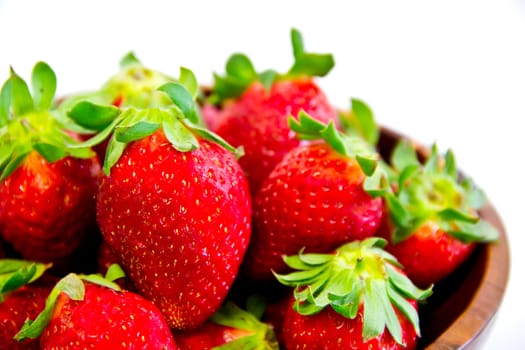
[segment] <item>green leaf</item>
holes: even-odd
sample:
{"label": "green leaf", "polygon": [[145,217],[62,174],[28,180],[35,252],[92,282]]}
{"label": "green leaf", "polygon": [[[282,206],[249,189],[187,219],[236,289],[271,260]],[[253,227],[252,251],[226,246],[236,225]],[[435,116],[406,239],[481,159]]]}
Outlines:
{"label": "green leaf", "polygon": [[487,198],[483,190],[475,186],[471,178],[466,178],[462,181],[461,186],[465,192],[465,205],[475,210],[479,210],[486,204]]}
{"label": "green leaf", "polygon": [[4,84],[0,92],[0,126],[4,125],[10,117],[10,111],[12,95],[12,80],[8,79]]}
{"label": "green leaf", "polygon": [[111,264],[107,270],[105,275],[104,278],[109,281],[113,282],[119,279],[127,277],[124,271],[120,265],[116,264]]}
{"label": "green leaf", "polygon": [[109,281],[99,274],[91,274],[87,275],[81,275],[77,276],[83,281],[86,281],[96,285],[108,288],[116,291],[120,291],[121,290],[120,286],[112,281]]}
{"label": "green leaf", "polygon": [[438,145],[434,143],[431,149],[431,153],[429,157],[426,161],[424,167],[424,169],[425,173],[430,174],[437,174],[439,173],[441,169],[440,164],[440,155],[437,146]]}
{"label": "green leaf", "polygon": [[184,124],[190,129],[197,135],[204,139],[212,141],[218,144],[235,155],[237,159],[241,157],[244,153],[243,148],[236,148],[231,145],[225,140],[217,134],[204,127],[194,124],[187,120],[183,120]]}
{"label": "green leaf", "polygon": [[110,169],[117,163],[121,156],[126,146],[126,144],[122,142],[117,141],[114,134],[109,140],[107,147],[104,161],[103,170],[106,175],[110,175]]}
{"label": "green leaf", "polygon": [[258,75],[258,79],[262,84],[264,86],[266,90],[270,90],[274,82],[277,78],[278,77],[278,73],[274,70],[267,70],[265,71],[264,71]]}
{"label": "green leaf", "polygon": [[402,139],[395,146],[391,156],[391,163],[393,167],[400,171],[408,167],[419,167],[420,165],[415,149],[409,141]]}
{"label": "green leaf", "polygon": [[334,122],[330,121],[326,127],[320,131],[320,135],[331,147],[333,149],[341,155],[348,156],[350,153],[343,137],[336,128]]}
{"label": "green leaf", "polygon": [[437,214],[440,219],[446,221],[458,221],[470,223],[475,223],[479,221],[479,217],[474,215],[469,214],[453,208],[447,208],[438,212]]}
{"label": "green leaf", "polygon": [[181,121],[175,121],[171,123],[165,122],[162,125],[163,132],[174,148],[181,152],[186,152],[194,150],[199,147],[199,143],[197,139],[190,130],[189,131]]}
{"label": "green leaf", "polygon": [[120,110],[114,106],[106,106],[100,105],[87,101],[81,101],[73,106],[73,108],[66,114],[79,125],[90,130],[101,131],[109,126],[117,117],[120,113]]}
{"label": "green leaf", "polygon": [[77,148],[92,147],[101,143],[105,141],[112,133],[117,125],[122,122],[123,117],[128,113],[126,111],[114,120],[113,119],[112,123],[89,139],[83,142],[79,143],[75,145],[71,145],[72,148]]}
{"label": "green leaf", "polygon": [[384,281],[372,280],[366,280],[363,296],[364,309],[363,324],[363,339],[365,342],[383,333],[386,323],[386,316],[383,309],[382,296]]}
{"label": "green leaf", "polygon": [[385,196],[391,189],[386,168],[389,167],[383,161],[379,160],[377,166],[376,171],[374,171],[372,175],[367,177],[364,182],[363,185],[364,190],[370,195],[375,198],[381,196]]}
{"label": "green leaf", "polygon": [[419,316],[417,311],[415,307],[402,295],[398,292],[396,288],[389,284],[387,287],[388,296],[391,301],[396,307],[409,321],[415,330],[417,335],[421,336],[420,328],[419,323]]}
{"label": "green leaf", "polygon": [[67,295],[71,300],[79,301],[84,299],[85,291],[85,287],[82,281],[79,276],[72,273],[70,273],[60,280],[55,287],[56,288]]}
{"label": "green leaf", "polygon": [[28,87],[25,81],[22,79],[12,70],[11,77],[10,76],[11,82],[12,96],[11,94],[12,101],[12,105],[13,111],[16,116],[21,116],[26,114],[33,110],[34,110],[34,103]]}
{"label": "green leaf", "polygon": [[456,166],[455,157],[452,151],[448,150],[445,155],[445,161],[444,172],[449,176],[453,178],[457,178],[457,170]]}
{"label": "green leaf", "polygon": [[8,162],[3,167],[2,172],[0,176],[0,181],[2,181],[12,174],[22,163],[26,158],[31,151],[30,146],[21,146],[14,150]]}
{"label": "green leaf", "polygon": [[295,29],[297,28],[292,28],[291,31],[291,40],[292,44],[293,56],[296,58],[304,54],[305,50],[304,47],[304,43],[302,35],[299,30]]}
{"label": "green leaf", "polygon": [[251,314],[258,320],[260,320],[264,314],[268,304],[267,298],[261,294],[255,294],[249,296],[246,301],[246,310]]}
{"label": "green leaf", "polygon": [[405,184],[409,183],[411,178],[416,177],[420,172],[421,168],[420,166],[415,164],[410,164],[412,165],[408,165],[404,168],[400,172],[398,176],[398,192],[402,192],[405,188]]}
{"label": "green leaf", "polygon": [[299,286],[312,283],[320,275],[321,275],[325,268],[324,265],[320,267],[316,267],[309,270],[305,270],[296,272],[292,272],[285,275],[274,273],[274,275],[280,283],[289,286]]}
{"label": "green leaf", "polygon": [[251,314],[237,306],[236,304],[228,300],[219,310],[212,315],[211,320],[214,323],[225,326],[230,327],[237,329],[250,330],[256,330],[259,323],[258,319],[257,319]]}
{"label": "green leaf", "polygon": [[51,264],[47,264],[29,261],[13,259],[2,259],[0,262],[0,302],[4,294],[14,291],[22,286],[30,283],[41,277],[46,270],[51,266]]}
{"label": "green leaf", "polygon": [[198,82],[195,75],[191,70],[181,66],[180,71],[180,75],[179,80],[180,84],[182,84],[190,94],[192,97],[194,101],[198,95],[200,91]]}
{"label": "green leaf", "polygon": [[67,156],[67,153],[64,146],[59,146],[49,143],[39,142],[35,144],[34,143],[33,147],[39,154],[43,156],[48,163],[52,163],[61,159]]}
{"label": "green leaf", "polygon": [[300,76],[305,76],[312,77],[317,76],[322,77],[328,74],[334,66],[335,64],[334,60],[332,55],[304,54],[299,57],[297,57],[295,63],[287,74],[287,76],[295,77]]}
{"label": "green leaf", "polygon": [[400,272],[395,268],[391,266],[387,265],[386,268],[389,281],[392,286],[405,297],[412,299],[419,300],[423,300],[429,297],[432,293],[432,287],[425,289],[421,289],[414,285],[412,281],[404,274]]}
{"label": "green leaf", "polygon": [[47,63],[43,62],[38,62],[34,67],[32,71],[32,78],[31,78],[34,103],[36,108],[40,110],[46,110],[50,109],[54,102],[54,98],[56,90],[57,81],[55,73]]}
{"label": "green leaf", "polygon": [[334,310],[338,313],[347,318],[353,319],[357,316],[361,302],[362,294],[364,289],[362,284],[359,282],[354,280],[351,286],[351,291],[342,297],[336,297],[332,293],[329,297],[332,301],[331,305]]}
{"label": "green leaf", "polygon": [[66,294],[70,299],[80,301],[78,300],[83,300],[85,293],[85,288],[83,283],[77,275],[69,274],[59,281],[52,290],[46,301],[44,310],[38,315],[34,321],[29,319],[24,324],[20,330],[15,336],[14,339],[21,341],[28,338],[34,339],[38,338],[49,323],[53,314],[58,297],[62,293]]}
{"label": "green leaf", "polygon": [[401,327],[400,322],[395,311],[393,307],[387,291],[387,283],[382,283],[377,287],[381,288],[377,295],[380,295],[380,299],[382,306],[383,311],[385,315],[386,325],[389,332],[397,343],[402,345],[406,345],[403,339],[403,332]]}
{"label": "green leaf", "polygon": [[173,102],[188,119],[191,116],[195,113],[196,106],[193,97],[183,85],[176,83],[171,82],[163,85],[158,90],[165,92],[170,98]]}
{"label": "green leaf", "polygon": [[389,192],[385,194],[385,200],[389,210],[390,216],[394,224],[399,227],[409,227],[411,222],[411,217],[410,213],[401,202],[395,195]]}
{"label": "green leaf", "polygon": [[14,339],[18,341],[22,341],[26,339],[37,339],[50,322],[54,309],[56,302],[61,291],[54,287],[46,300],[45,309],[37,316],[35,320],[30,319],[26,320],[22,327],[14,337]]}
{"label": "green leaf", "polygon": [[298,30],[293,28],[291,31],[291,37],[293,53],[295,60],[293,65],[286,75],[287,77],[307,76],[312,77],[317,76],[321,77],[327,75],[334,66],[335,65],[333,57],[331,54],[324,54],[306,53],[303,38],[301,34]]}
{"label": "green leaf", "polygon": [[132,65],[136,65],[141,64],[141,63],[134,53],[134,52],[129,51],[126,55],[121,58],[119,65],[123,69],[128,67]]}
{"label": "green leaf", "polygon": [[311,117],[303,110],[301,110],[298,115],[298,119],[297,120],[291,116],[288,117],[288,121],[290,129],[295,132],[299,134],[299,137],[305,136],[306,138],[315,137],[319,137],[320,132],[326,128],[326,125],[315,119]]}
{"label": "green leaf", "polygon": [[460,222],[455,222],[447,228],[444,224],[442,224],[445,228],[445,230],[448,234],[461,241],[465,243],[474,243],[472,242],[488,243],[497,241],[499,237],[499,230],[486,220],[480,220],[476,223]]}
{"label": "green leaf", "polygon": [[129,127],[117,127],[115,130],[115,139],[120,142],[127,144],[134,141],[139,140],[148,136],[152,134],[159,129],[160,125],[155,123],[146,122],[142,121],[135,124]]}
{"label": "green leaf", "polygon": [[226,71],[227,75],[233,78],[242,83],[247,87],[250,83],[258,79],[258,75],[250,59],[244,54],[237,53],[230,56],[226,64]]}
{"label": "green leaf", "polygon": [[378,165],[378,163],[376,159],[372,159],[364,157],[357,155],[356,158],[357,162],[359,163],[360,167],[365,174],[368,177],[373,175]]}
{"label": "green leaf", "polygon": [[352,114],[356,117],[358,126],[360,131],[360,135],[368,142],[372,145],[376,145],[379,138],[380,133],[374,117],[373,113],[371,109],[364,101],[354,98],[351,101],[351,106]]}

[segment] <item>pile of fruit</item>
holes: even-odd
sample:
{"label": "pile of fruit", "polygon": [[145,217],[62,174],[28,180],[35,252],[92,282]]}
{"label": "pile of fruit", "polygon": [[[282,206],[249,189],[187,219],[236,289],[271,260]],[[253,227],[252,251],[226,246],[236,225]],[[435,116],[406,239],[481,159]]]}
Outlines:
{"label": "pile of fruit", "polygon": [[0,349],[414,349],[420,336],[419,305],[430,297],[434,286],[458,268],[479,244],[496,241],[499,232],[477,214],[484,203],[483,192],[468,178],[458,175],[452,151],[441,154],[435,144],[424,157],[404,138],[390,151],[377,148],[381,134],[370,108],[364,102],[354,98],[348,111],[334,107],[315,80],[328,74],[335,64],[332,55],[306,52],[300,32],[291,29],[294,63],[287,72],[257,71],[247,56],[237,53],[228,58],[224,75],[214,74],[213,85],[203,89],[190,69],[181,68],[178,79],[146,67],[131,53],[122,58],[120,70],[95,91],[59,98],[55,95],[57,80],[52,68],[42,61],[35,64],[29,84],[12,70],[0,93]]}

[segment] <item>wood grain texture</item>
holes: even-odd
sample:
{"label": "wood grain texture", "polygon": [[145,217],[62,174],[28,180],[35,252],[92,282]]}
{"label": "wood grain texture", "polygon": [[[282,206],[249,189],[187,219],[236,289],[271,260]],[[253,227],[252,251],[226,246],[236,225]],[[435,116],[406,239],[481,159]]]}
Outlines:
{"label": "wood grain texture", "polygon": [[[434,293],[420,309],[422,337],[419,342],[418,349],[433,350],[442,350],[457,349],[468,350],[477,349],[488,335],[490,328],[494,322],[505,293],[508,282],[510,265],[510,252],[507,234],[503,223],[493,205],[489,202],[480,212],[481,217],[489,221],[499,230],[500,236],[498,242],[491,244],[480,244],[469,258],[457,271],[434,287]],[[396,142],[405,136],[391,129],[383,128],[379,144],[380,153],[387,159]],[[412,140],[416,146],[422,158],[429,154],[429,148]]]}

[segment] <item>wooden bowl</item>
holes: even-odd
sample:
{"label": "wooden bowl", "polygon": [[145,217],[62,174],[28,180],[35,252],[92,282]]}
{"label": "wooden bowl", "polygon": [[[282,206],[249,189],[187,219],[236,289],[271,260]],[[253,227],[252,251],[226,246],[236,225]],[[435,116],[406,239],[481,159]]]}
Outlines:
{"label": "wooden bowl", "polygon": [[[483,343],[494,320],[505,293],[509,275],[510,259],[508,241],[504,226],[496,210],[489,202],[480,212],[481,217],[493,224],[499,231],[500,237],[498,242],[491,244],[480,244],[469,258],[457,271],[434,287],[434,293],[421,308],[421,327],[422,337],[418,344],[418,349],[476,349]],[[388,157],[396,142],[406,136],[387,128],[382,128],[379,148],[384,157]],[[419,144],[417,148],[423,157],[428,154],[428,148]]]}

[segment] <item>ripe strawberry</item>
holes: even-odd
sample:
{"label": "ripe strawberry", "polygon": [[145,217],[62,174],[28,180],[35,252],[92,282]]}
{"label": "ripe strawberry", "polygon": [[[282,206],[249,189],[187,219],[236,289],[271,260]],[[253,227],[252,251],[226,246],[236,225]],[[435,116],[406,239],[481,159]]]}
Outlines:
{"label": "ripe strawberry", "polygon": [[402,140],[394,150],[391,161],[392,167],[390,177],[391,186],[378,190],[372,189],[371,193],[383,196],[388,206],[388,215],[385,216],[378,234],[391,242],[387,249],[395,255],[415,284],[422,287],[441,281],[465,261],[479,242],[490,242],[497,239],[498,233],[494,227],[478,216],[477,211],[483,204],[485,200],[483,193],[475,187],[471,179],[458,176],[453,153],[448,151],[443,160],[434,144],[430,155],[424,164],[420,163],[413,147]]}
{"label": "ripe strawberry", "polygon": [[128,107],[116,118],[114,123],[88,142],[98,142],[115,130],[110,139],[104,167],[106,174],[102,179],[97,198],[97,217],[104,239],[116,255],[138,291],[160,308],[171,327],[178,329],[194,328],[201,324],[219,308],[236,276],[250,239],[251,227],[251,199],[243,172],[232,153],[233,149],[214,134],[196,125],[196,106],[193,100],[198,88],[193,79],[180,79],[187,83],[192,93],[178,83],[163,85],[160,89],[173,99],[174,105],[168,108],[155,108],[143,109]]}
{"label": "ripe strawberry", "polygon": [[305,52],[301,35],[297,30],[291,30],[292,42],[295,60],[293,67],[284,75],[269,70],[258,75],[249,59],[241,54],[235,54],[230,57],[226,65],[226,77],[215,76],[215,83],[208,101],[220,107],[216,117],[218,121],[211,123],[217,127],[213,130],[234,146],[243,146],[246,154],[239,161],[248,178],[252,195],[256,193],[265,179],[277,163],[281,160],[285,153],[299,144],[290,129],[287,120],[290,115],[296,117],[302,109],[312,117],[326,123],[337,118],[337,113],[322,90],[316,83],[313,77],[326,75],[334,65],[332,55],[320,55]]}
{"label": "ripe strawberry", "polygon": [[141,296],[131,292],[119,290],[118,286],[98,275],[80,276],[69,274],[58,282],[50,294],[44,311],[33,321],[29,320],[15,337],[19,340],[40,336],[40,349],[113,349],[120,348],[131,349],[178,349],[170,330],[162,315],[155,305]]}
{"label": "ripe strawberry", "polygon": [[8,259],[0,260],[0,350],[20,350],[39,349],[38,339],[27,339],[21,342],[12,339],[24,323],[26,319],[35,317],[44,309],[47,296],[50,292],[53,286],[52,279],[48,276],[45,278],[41,278],[42,275],[49,266],[39,263],[27,261]]}
{"label": "ripe strawberry", "polygon": [[26,259],[50,262],[64,259],[77,249],[95,224],[95,194],[101,170],[94,153],[87,147],[73,147],[79,140],[61,125],[52,107],[56,84],[55,74],[47,64],[40,62],[34,66],[32,78],[33,97],[27,85],[14,71],[2,88],[0,102],[0,124],[2,128],[0,136],[0,232],[4,239]]}
{"label": "ripe strawberry", "polygon": [[208,350],[217,348],[224,349],[267,350],[279,349],[279,347],[273,331],[269,325],[262,322],[253,314],[240,308],[232,302],[226,302],[208,321],[195,330],[178,332],[175,333],[175,338],[181,349],[195,349]]}
{"label": "ripe strawberry", "polygon": [[383,202],[381,198],[374,199],[362,188],[366,177],[373,172],[378,156],[365,141],[356,136],[348,136],[336,131],[333,123],[325,125],[301,113],[298,121],[290,117],[292,130],[311,138],[324,138],[324,140],[299,146],[289,152],[270,174],[254,199],[254,225],[255,229],[246,262],[247,275],[254,279],[272,279],[271,269],[279,273],[286,271],[286,266],[280,257],[284,254],[294,254],[301,249],[310,252],[328,252],[346,242],[372,236],[378,229],[383,213]]}
{"label": "ripe strawberry", "polygon": [[383,249],[386,243],[384,239],[374,237],[348,243],[327,254],[302,254],[283,257],[287,264],[298,271],[285,275],[276,275],[279,281],[286,285],[295,287],[293,295],[295,299],[286,313],[282,332],[286,349],[368,349],[415,349],[417,338],[420,334],[417,301],[422,301],[431,294],[431,289],[421,290],[414,286],[400,269],[396,259]]}

